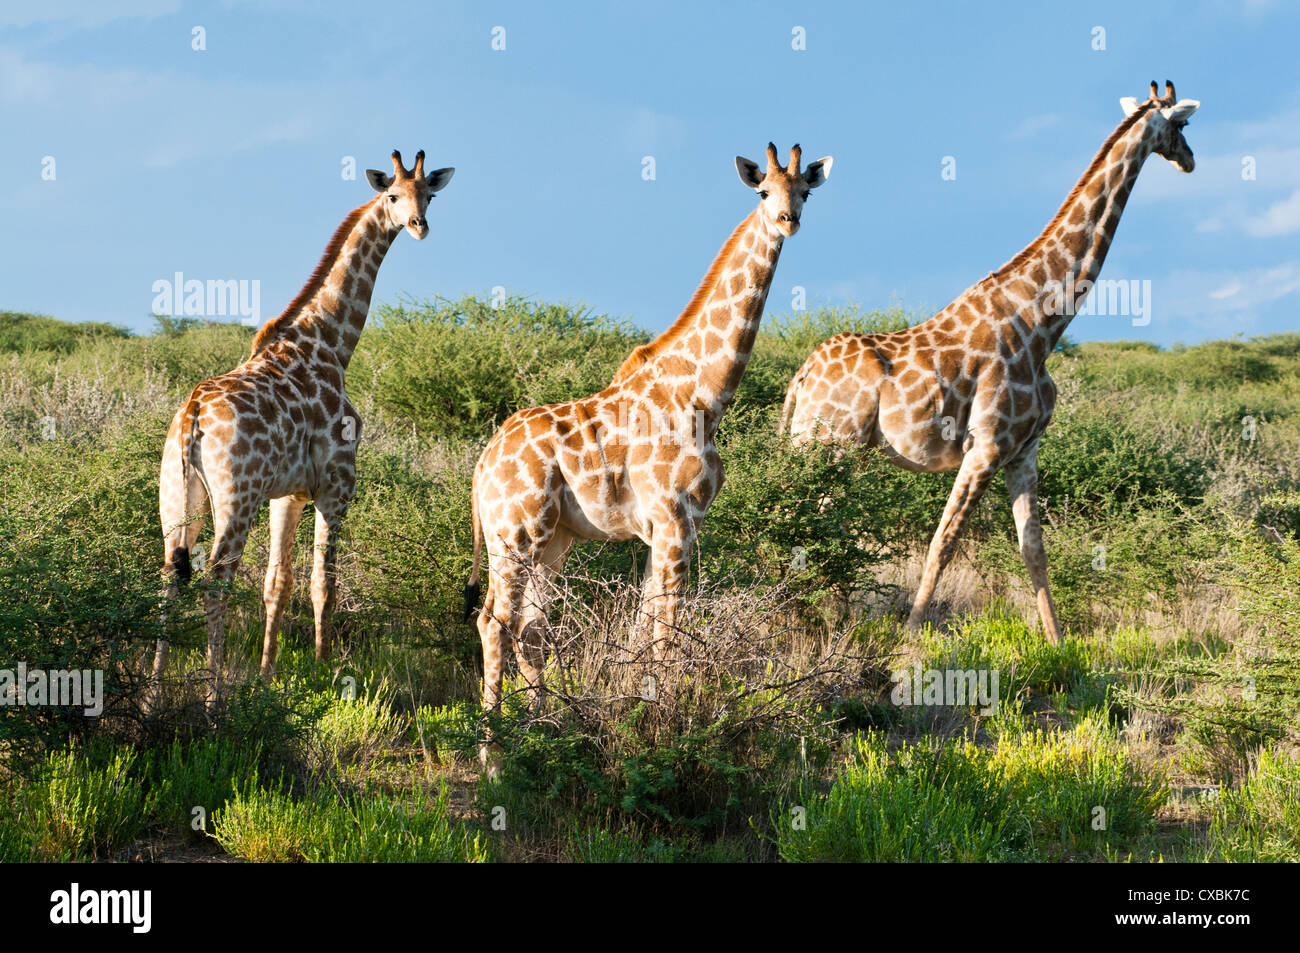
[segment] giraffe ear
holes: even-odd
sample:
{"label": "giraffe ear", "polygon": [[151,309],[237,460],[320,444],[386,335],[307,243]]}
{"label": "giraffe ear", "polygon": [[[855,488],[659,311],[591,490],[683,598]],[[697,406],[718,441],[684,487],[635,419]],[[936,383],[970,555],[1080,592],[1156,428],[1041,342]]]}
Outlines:
{"label": "giraffe ear", "polygon": [[749,188],[758,188],[765,177],[756,163],[741,156],[736,156],[735,160],[737,171],[742,182]]}
{"label": "giraffe ear", "polygon": [[1161,113],[1169,120],[1175,122],[1185,122],[1199,107],[1201,102],[1194,100],[1181,100],[1172,106],[1161,109]]}
{"label": "giraffe ear", "polygon": [[1133,97],[1122,97],[1119,101],[1126,117],[1130,116],[1138,110],[1139,106],[1138,101]]}
{"label": "giraffe ear", "polygon": [[371,169],[366,171],[366,176],[367,180],[374,190],[383,193],[393,182],[393,176],[376,170]]}
{"label": "giraffe ear", "polygon": [[455,169],[451,167],[436,170],[426,177],[426,183],[431,193],[437,193],[447,186],[453,176]]}
{"label": "giraffe ear", "polygon": [[814,189],[825,183],[829,176],[833,163],[833,157],[827,156],[809,164],[805,169],[804,174],[805,183],[809,189]]}

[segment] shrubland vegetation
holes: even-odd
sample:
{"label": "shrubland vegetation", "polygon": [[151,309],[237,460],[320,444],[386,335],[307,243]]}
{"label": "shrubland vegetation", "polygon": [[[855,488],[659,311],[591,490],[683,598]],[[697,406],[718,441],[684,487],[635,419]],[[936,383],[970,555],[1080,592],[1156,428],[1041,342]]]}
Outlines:
{"label": "shrubland vegetation", "polygon": [[[840,309],[768,318],[720,441],[728,479],[705,524],[680,656],[651,677],[629,639],[642,546],[583,544],[572,557],[551,619],[549,691],[540,713],[511,693],[493,726],[505,751],[501,781],[479,779],[478,635],[459,615],[472,550],[468,500],[473,463],[495,425],[516,408],[598,391],[645,334],[631,324],[563,305],[511,300],[498,309],[472,298],[376,308],[349,372],[349,392],[365,418],[358,496],[343,530],[334,663],[313,661],[311,600],[302,584],[286,612],[279,675],[269,690],[256,682],[267,527],[256,528],[232,591],[227,650],[235,690],[211,722],[202,711],[203,630],[195,594],[173,621],[173,671],[162,707],[142,713],[143,670],[160,632],[156,479],[169,416],[197,381],[232,368],[248,353],[249,328],[169,322],[149,336],[25,315],[0,313],[0,667],[97,668],[107,673],[105,712],[0,706],[0,860],[216,855],[255,860],[1299,860],[1300,695],[1300,333],[1161,350],[1142,343],[1066,344],[1050,359],[1061,397],[1039,453],[1049,568],[1067,638],[1050,647],[1038,631],[1002,480],[985,496],[920,638],[898,624],[952,477],[908,474],[881,459],[790,448],[775,435],[785,384],[813,347],[835,331],[902,328],[913,315]],[[998,709],[895,705],[891,673],[919,662],[923,669],[999,671]],[[309,577],[311,524],[305,519],[296,554],[298,579]]]}

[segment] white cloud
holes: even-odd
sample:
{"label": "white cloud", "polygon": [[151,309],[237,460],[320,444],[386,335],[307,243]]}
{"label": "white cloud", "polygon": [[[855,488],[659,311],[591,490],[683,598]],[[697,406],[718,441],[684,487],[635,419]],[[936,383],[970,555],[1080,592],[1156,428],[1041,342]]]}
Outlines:
{"label": "white cloud", "polygon": [[1244,224],[1245,231],[1256,237],[1270,237],[1288,234],[1300,229],[1300,189],[1296,189],[1289,197],[1270,206],[1263,214],[1247,219]]}
{"label": "white cloud", "polygon": [[1162,324],[1172,325],[1190,322],[1210,330],[1212,334],[1220,336],[1249,328],[1258,314],[1282,299],[1300,297],[1300,260],[1290,260],[1271,266],[1232,271],[1181,270],[1155,281],[1153,285],[1153,317]]}

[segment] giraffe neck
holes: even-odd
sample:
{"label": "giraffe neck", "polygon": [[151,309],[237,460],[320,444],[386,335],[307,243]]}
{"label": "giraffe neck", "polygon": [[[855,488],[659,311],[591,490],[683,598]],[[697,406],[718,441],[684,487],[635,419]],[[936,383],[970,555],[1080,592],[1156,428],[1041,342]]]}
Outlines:
{"label": "giraffe neck", "polygon": [[669,396],[675,407],[694,412],[697,426],[711,438],[735,394],[750,357],[784,238],[757,210],[744,219],[724,245],[685,311],[661,337],[634,352],[613,380],[616,384],[636,375],[639,384]]}
{"label": "giraffe neck", "polygon": [[[1041,305],[1033,308],[1033,335],[1040,340],[1044,358],[1050,354],[1099,274],[1137,176],[1152,150],[1147,108],[1126,119],[1109,138],[1040,237],[994,275],[994,280],[1014,299],[1023,298],[1025,288]],[[1012,306],[1007,314],[1027,315],[1025,310]],[[1058,297],[1043,294],[1047,289],[1062,292]]]}
{"label": "giraffe neck", "polygon": [[253,353],[257,353],[272,341],[287,339],[312,342],[318,353],[332,355],[342,369],[346,369],[364,327],[378,270],[400,227],[390,226],[377,198],[350,213],[336,231],[311,278],[282,314],[261,331],[254,340]]}

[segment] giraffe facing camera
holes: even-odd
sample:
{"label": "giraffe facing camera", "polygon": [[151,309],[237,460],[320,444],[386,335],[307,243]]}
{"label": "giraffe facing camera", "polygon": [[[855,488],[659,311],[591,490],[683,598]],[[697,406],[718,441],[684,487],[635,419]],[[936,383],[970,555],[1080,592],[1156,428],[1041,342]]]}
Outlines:
{"label": "giraffe facing camera", "polygon": [[[346,395],[344,375],[366,321],[377,272],[394,239],[404,229],[418,240],[429,234],[426,213],[430,199],[450,181],[455,169],[444,168],[425,175],[423,150],[409,172],[395,150],[391,175],[368,169],[367,180],[379,194],[347,215],[330,240],[316,269],[283,313],[263,327],[254,338],[250,356],[233,371],[200,383],[174,416],[163,451],[159,495],[164,545],[165,606],[175,599],[192,574],[191,556],[209,507],[213,525],[204,602],[208,633],[209,705],[220,699],[224,664],[226,586],[234,576],[256,514],[265,500],[270,500],[270,555],[264,590],[266,616],[261,675],[268,682],[274,673],[279,623],[293,585],[292,545],[302,513],[309,502],[315,506],[315,552],[311,585],[317,658],[329,657],[328,621],[335,601],[335,563],[339,528],[355,492],[360,417]],[[155,698],[168,661],[168,640],[163,634],[154,656]]]}
{"label": "giraffe facing camera", "polygon": [[[642,540],[651,548],[640,612],[657,658],[672,652],[678,611],[700,525],[723,481],[722,464],[714,438],[749,360],[783,241],[799,230],[803,208],[812,191],[824,184],[834,162],[827,156],[801,169],[801,150],[797,144],[783,166],[774,144],[768,143],[766,169],[740,156],[734,161],[742,183],[756,192],[760,202],[727,239],[684,311],[661,336],[630,354],[605,390],[582,399],[522,410],[507,419],[486,446],[473,472],[474,565],[467,590],[467,617],[478,599],[481,553],[486,547],[488,570],[486,598],[477,620],[484,658],[483,707],[490,712],[500,707],[504,643],[511,640],[534,704],[541,698],[545,613],[554,580],[576,539]],[[491,777],[498,769],[485,744],[479,754]]]}

